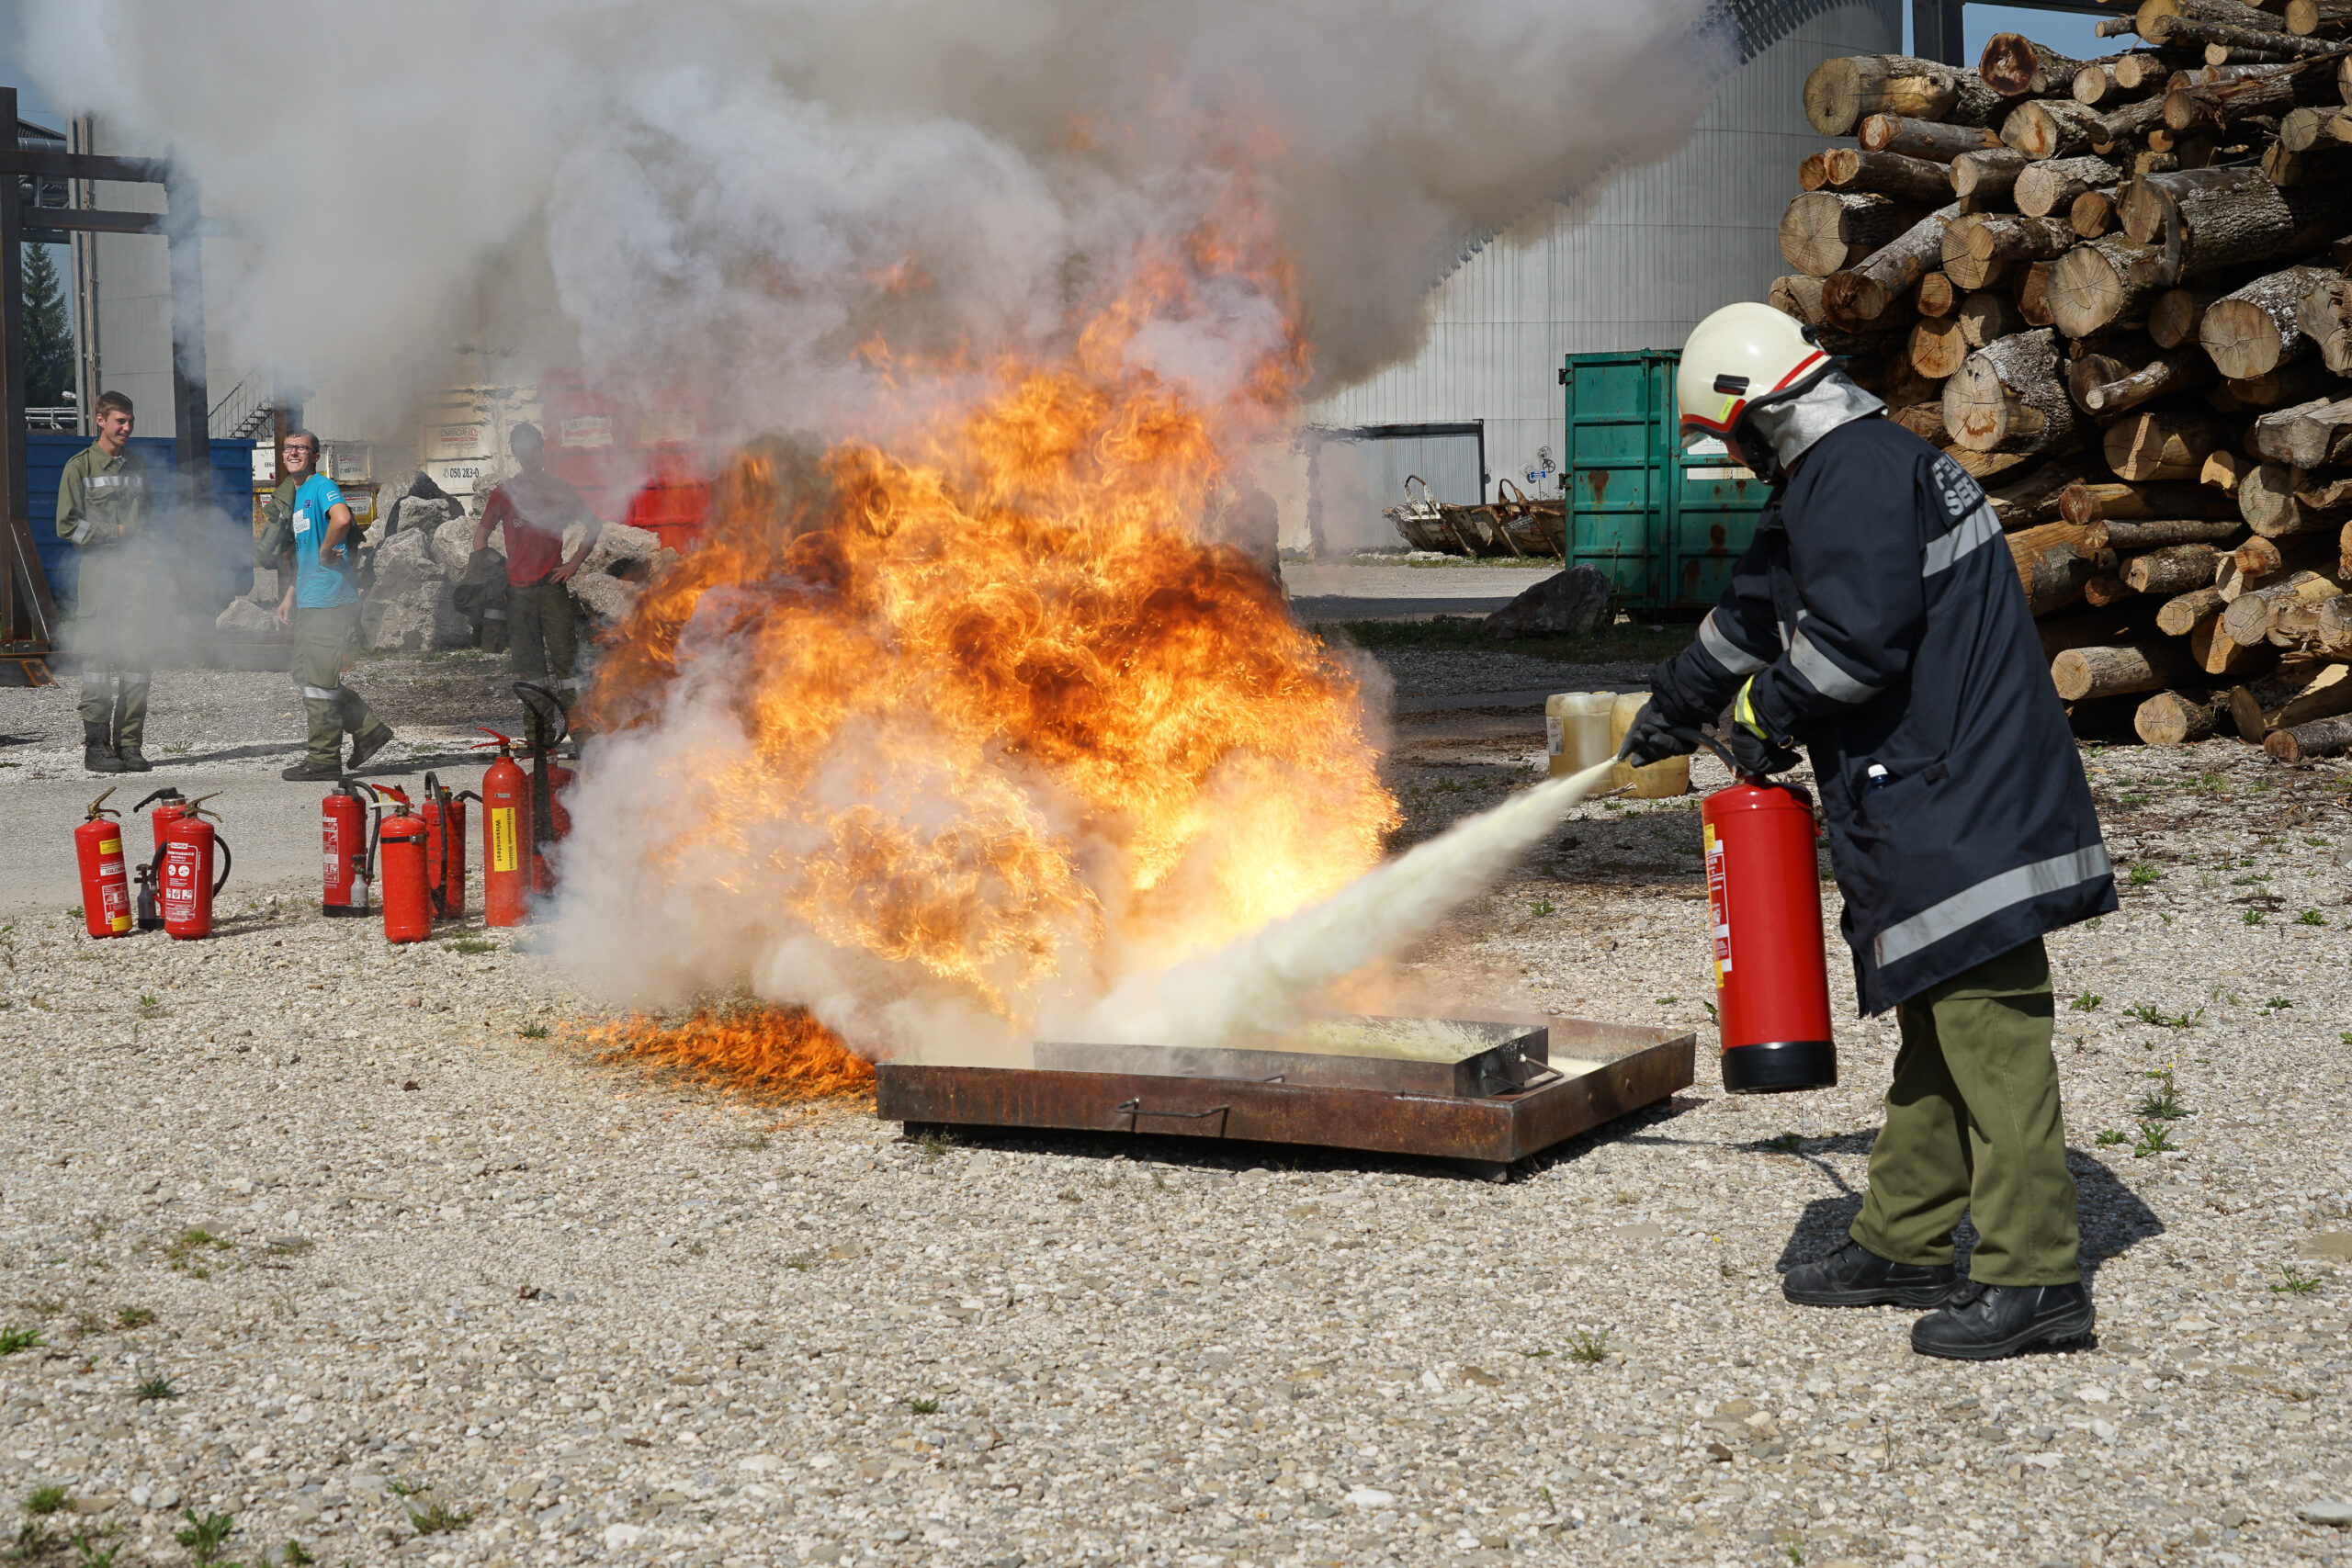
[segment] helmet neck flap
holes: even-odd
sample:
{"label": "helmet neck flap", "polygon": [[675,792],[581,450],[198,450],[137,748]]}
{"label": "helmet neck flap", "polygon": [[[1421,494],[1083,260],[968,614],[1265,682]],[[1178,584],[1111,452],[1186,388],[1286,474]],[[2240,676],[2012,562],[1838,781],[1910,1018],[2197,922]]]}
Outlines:
{"label": "helmet neck flap", "polygon": [[1883,401],[1858,386],[1831,361],[1792,385],[1749,402],[1732,434],[1751,468],[1769,484],[1778,484],[1801,457],[1832,430],[1885,410]]}

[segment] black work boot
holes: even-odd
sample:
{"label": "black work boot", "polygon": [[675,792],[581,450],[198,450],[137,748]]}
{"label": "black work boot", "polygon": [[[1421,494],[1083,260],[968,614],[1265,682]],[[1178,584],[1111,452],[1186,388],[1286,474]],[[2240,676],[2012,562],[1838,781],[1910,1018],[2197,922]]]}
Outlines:
{"label": "black work boot", "polygon": [[1953,1265],[1927,1266],[1897,1263],[1880,1257],[1851,1239],[1818,1261],[1792,1268],[1783,1278],[1783,1297],[1794,1303],[1819,1306],[1852,1306],[1883,1304],[1931,1307],[1944,1303],[1962,1283]]}
{"label": "black work boot", "polygon": [[139,743],[130,742],[119,745],[116,749],[116,754],[122,772],[130,773],[143,773],[153,771],[153,763],[145,758]]}
{"label": "black work boot", "polygon": [[379,723],[372,730],[355,739],[348,765],[349,771],[356,771],[394,739],[394,731],[389,725]]}
{"label": "black work boot", "polygon": [[1948,1359],[1988,1360],[2012,1357],[2033,1344],[2084,1339],[2092,1333],[2096,1312],[2084,1284],[2007,1286],[1970,1282],[1949,1304],[1916,1323],[1911,1340],[1917,1353]]}
{"label": "black work boot", "polygon": [[125,769],[111,743],[110,727],[105,723],[95,724],[85,721],[85,768],[90,773],[111,774],[122,773]]}
{"label": "black work boot", "polygon": [[331,781],[342,778],[343,771],[336,761],[316,761],[306,760],[282,770],[280,776],[284,780],[291,782],[312,781]]}

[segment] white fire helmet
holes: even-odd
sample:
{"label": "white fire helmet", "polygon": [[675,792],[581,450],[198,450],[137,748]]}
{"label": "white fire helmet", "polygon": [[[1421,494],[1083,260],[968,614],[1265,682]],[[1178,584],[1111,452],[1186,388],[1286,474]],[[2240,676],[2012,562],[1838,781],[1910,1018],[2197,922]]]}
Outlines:
{"label": "white fire helmet", "polygon": [[1794,389],[1831,366],[1830,357],[1810,339],[1801,323],[1784,313],[1763,303],[1741,302],[1721,308],[1696,324],[1682,351],[1676,387],[1683,434],[1698,432],[1730,437],[1752,404]]}

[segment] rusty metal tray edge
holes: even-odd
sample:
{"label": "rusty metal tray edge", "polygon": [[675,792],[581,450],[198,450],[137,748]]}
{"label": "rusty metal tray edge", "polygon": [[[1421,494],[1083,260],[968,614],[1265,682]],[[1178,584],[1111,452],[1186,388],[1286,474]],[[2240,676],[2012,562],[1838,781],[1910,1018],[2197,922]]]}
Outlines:
{"label": "rusty metal tray edge", "polygon": [[1694,1081],[1696,1036],[1623,1026],[1598,1026],[1620,1036],[1645,1036],[1656,1043],[1617,1055],[1594,1071],[1520,1094],[1478,1099],[1217,1079],[892,1063],[879,1064],[876,1076],[876,1118],[913,1124],[1102,1133],[1144,1132],[1221,1141],[1297,1145],[1505,1164],[1523,1159],[1608,1122],[1668,1099]]}

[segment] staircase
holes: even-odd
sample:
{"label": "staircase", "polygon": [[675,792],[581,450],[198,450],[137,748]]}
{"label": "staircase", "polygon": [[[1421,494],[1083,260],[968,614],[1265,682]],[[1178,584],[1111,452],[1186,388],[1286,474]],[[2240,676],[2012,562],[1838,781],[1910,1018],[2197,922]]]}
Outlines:
{"label": "staircase", "polygon": [[271,378],[265,372],[256,372],[241,378],[231,390],[213,404],[207,418],[209,436],[225,439],[253,439],[270,430],[277,408]]}

